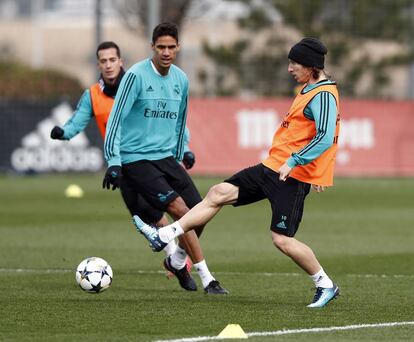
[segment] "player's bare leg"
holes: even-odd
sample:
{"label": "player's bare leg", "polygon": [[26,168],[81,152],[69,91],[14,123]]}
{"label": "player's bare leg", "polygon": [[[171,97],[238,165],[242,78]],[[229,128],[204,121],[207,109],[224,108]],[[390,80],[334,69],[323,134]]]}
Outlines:
{"label": "player's bare leg", "polygon": [[197,227],[205,226],[219,211],[223,205],[235,203],[238,197],[238,187],[235,186],[229,183],[221,183],[211,188],[204,199],[177,221],[167,226],[160,228],[158,231],[144,223],[139,217],[134,216],[134,222],[138,230],[147,238],[150,243],[151,248],[155,251],[159,251],[170,241]]}
{"label": "player's bare leg", "polygon": [[[177,237],[182,236],[183,247],[188,248],[188,251],[195,260],[194,266],[198,271],[203,282],[206,292],[210,293],[205,285],[211,275],[204,261],[196,262],[203,257],[199,243],[193,239],[195,234],[191,235],[187,233],[196,227],[203,227],[216,215],[223,205],[234,203],[238,197],[238,187],[228,183],[222,183],[212,187],[204,199],[177,221],[172,224],[162,228],[157,231],[152,228],[141,221],[139,217],[134,216],[133,220],[137,228],[148,240],[154,251],[162,250],[168,242],[173,240]],[[170,210],[169,213],[178,217],[183,214]],[[174,205],[179,205],[181,199],[177,199]],[[203,276],[203,271],[208,277]]]}
{"label": "player's bare leg", "polygon": [[305,244],[292,237],[285,236],[272,231],[272,240],[275,246],[283,253],[289,257],[313,279],[316,288],[316,292],[312,303],[308,305],[308,307],[315,308],[323,307],[330,301],[339,295],[339,289],[324,271],[311,248]]}
{"label": "player's bare leg", "polygon": [[[193,262],[196,263],[205,260],[200,246],[199,241],[195,232],[190,232],[179,237],[179,246],[187,252]],[[171,216],[174,220],[177,220],[186,214],[189,210],[184,201],[181,197],[178,197],[167,206],[167,211]]]}
{"label": "player's bare leg", "polygon": [[[164,264],[167,269],[175,274],[179,278],[176,273],[174,270],[181,270],[186,267],[186,261],[187,255],[190,257],[200,277],[204,288],[207,293],[216,294],[224,294],[229,292],[222,288],[212,275],[207,267],[197,234],[193,231],[186,232],[186,234],[179,236],[179,245],[175,252],[165,260]],[[178,197],[168,205],[167,210],[173,219],[178,219],[186,214],[189,210],[182,198]],[[179,279],[181,286],[184,287],[182,281]],[[185,275],[186,281],[189,282],[187,275]],[[199,231],[202,231],[203,227],[199,227]]]}
{"label": "player's bare leg", "polygon": [[274,245],[283,253],[289,257],[300,267],[307,273],[310,275],[317,273],[321,267],[312,249],[303,243],[294,238],[279,234],[272,231],[272,240]]}
{"label": "player's bare leg", "polygon": [[205,226],[220,210],[225,205],[235,203],[238,197],[239,188],[232,184],[224,182],[211,187],[203,201],[199,203],[191,209],[191,211],[177,221],[184,231],[188,231],[194,227],[201,226]]}

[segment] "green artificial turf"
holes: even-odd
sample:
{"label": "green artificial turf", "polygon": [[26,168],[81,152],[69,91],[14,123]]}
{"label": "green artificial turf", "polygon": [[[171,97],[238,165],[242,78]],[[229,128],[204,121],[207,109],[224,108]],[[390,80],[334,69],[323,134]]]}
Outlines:
{"label": "green artificial turf", "polygon": [[[414,325],[383,327],[378,326],[323,332],[295,330],[367,324],[414,321],[414,179],[337,179],[336,186],[321,194],[312,193],[305,203],[305,213],[297,237],[311,246],[325,269],[340,286],[342,295],[325,308],[313,310],[305,307],[313,297],[313,283],[296,265],[272,246],[269,230],[271,211],[266,201],[243,207],[225,207],[207,226],[201,240],[208,265],[215,276],[232,294],[225,296],[204,295],[198,275],[192,271],[200,290],[191,294],[181,289],[175,279],[167,280],[161,266],[164,255],[151,252],[142,236],[137,234],[118,191],[101,190],[101,174],[97,175],[0,176],[0,341],[147,341],[181,339],[186,337],[215,336],[229,324],[239,324],[249,336],[249,341],[346,341],[350,340],[369,341],[410,340],[414,334]],[[90,294],[82,291],[75,283],[75,269],[79,262],[88,256],[98,256],[107,260],[113,267],[114,277],[111,287],[101,294]],[[86,193],[81,199],[65,198],[64,191],[69,184],[78,184]],[[203,194],[219,178],[196,178],[196,183]],[[277,336],[255,336],[255,333],[280,331],[284,329],[297,331]]]}

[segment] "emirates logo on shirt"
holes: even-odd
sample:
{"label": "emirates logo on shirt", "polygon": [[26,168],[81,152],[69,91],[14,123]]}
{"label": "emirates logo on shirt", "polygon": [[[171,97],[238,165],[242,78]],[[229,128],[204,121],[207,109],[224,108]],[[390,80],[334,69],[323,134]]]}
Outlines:
{"label": "emirates logo on shirt", "polygon": [[178,116],[177,112],[173,112],[166,110],[168,111],[162,110],[152,110],[149,108],[145,108],[144,113],[144,117],[148,118],[152,118],[156,119],[158,118],[163,119],[167,119],[176,120]]}

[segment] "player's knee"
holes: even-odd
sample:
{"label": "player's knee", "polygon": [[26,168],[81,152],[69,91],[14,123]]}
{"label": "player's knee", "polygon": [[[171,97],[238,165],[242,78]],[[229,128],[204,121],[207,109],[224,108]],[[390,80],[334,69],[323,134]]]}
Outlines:
{"label": "player's knee", "polygon": [[206,198],[209,202],[215,206],[221,206],[233,200],[235,196],[237,188],[233,185],[228,183],[221,183],[211,187],[206,197]]}
{"label": "player's knee", "polygon": [[288,254],[289,252],[289,248],[291,240],[292,239],[288,237],[283,235],[272,232],[272,241],[275,247],[277,248],[285,254]]}

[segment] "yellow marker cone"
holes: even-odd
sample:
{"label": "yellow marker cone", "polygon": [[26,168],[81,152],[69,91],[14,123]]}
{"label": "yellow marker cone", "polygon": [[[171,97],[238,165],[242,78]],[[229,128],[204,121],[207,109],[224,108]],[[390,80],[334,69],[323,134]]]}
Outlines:
{"label": "yellow marker cone", "polygon": [[68,186],[65,191],[65,196],[69,198],[79,198],[83,197],[84,193],[83,191],[79,186],[75,184],[72,184]]}
{"label": "yellow marker cone", "polygon": [[247,339],[248,337],[239,324],[229,324],[222,330],[218,336],[219,338],[228,339]]}

